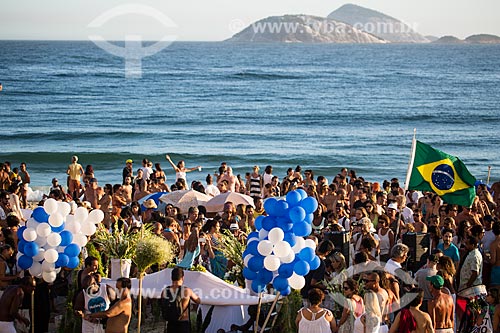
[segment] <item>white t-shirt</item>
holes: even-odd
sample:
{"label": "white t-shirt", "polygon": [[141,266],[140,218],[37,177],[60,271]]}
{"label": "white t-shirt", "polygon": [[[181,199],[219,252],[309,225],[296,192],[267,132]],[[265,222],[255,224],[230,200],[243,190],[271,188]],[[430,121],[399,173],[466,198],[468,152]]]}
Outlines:
{"label": "white t-shirt", "polygon": [[220,190],[215,185],[211,184],[206,186],[205,191],[206,194],[213,197],[218,195],[220,194]]}

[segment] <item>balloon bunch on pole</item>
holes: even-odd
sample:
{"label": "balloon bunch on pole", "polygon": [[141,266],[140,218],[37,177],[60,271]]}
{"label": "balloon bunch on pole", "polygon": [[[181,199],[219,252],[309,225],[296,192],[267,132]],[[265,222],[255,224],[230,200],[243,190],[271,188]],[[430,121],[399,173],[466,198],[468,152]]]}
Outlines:
{"label": "balloon bunch on pole", "polygon": [[86,208],[82,207],[77,208],[74,215],[69,215],[71,211],[71,205],[65,202],[58,202],[51,198],[46,200],[43,207],[38,207],[33,210],[32,217],[27,221],[25,226],[19,228],[17,234],[19,240],[18,244],[17,265],[24,270],[28,269],[32,276],[40,277],[47,282],[54,282],[58,273],[63,266],[73,270],[80,264],[79,255],[82,247],[87,244],[87,237],[95,233],[97,224],[104,220],[104,213],[100,210],[94,210],[89,213]]}
{"label": "balloon bunch on pole", "polygon": [[318,206],[316,199],[308,196],[304,190],[301,189],[287,193],[286,200],[278,200],[274,198],[267,199],[263,204],[268,216],[260,216],[256,218],[255,223],[256,231],[249,234],[247,241],[247,247],[243,254],[244,264],[243,274],[246,279],[251,281],[251,289],[255,292],[259,293],[263,291],[268,283],[272,283],[274,287],[280,294],[285,296],[291,293],[291,289],[302,289],[305,284],[304,276],[308,274],[310,270],[316,270],[320,265],[320,259],[315,253],[316,245],[314,241],[303,237],[309,236],[312,231],[313,214]]}

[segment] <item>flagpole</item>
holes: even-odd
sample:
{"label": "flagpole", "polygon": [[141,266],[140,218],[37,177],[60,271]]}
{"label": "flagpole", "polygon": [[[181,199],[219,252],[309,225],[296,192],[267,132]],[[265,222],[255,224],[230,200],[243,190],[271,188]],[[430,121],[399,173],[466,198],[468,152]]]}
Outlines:
{"label": "flagpole", "polygon": [[406,178],[405,183],[405,192],[408,190],[409,184],[414,163],[414,160],[416,148],[416,128],[414,128],[414,133],[412,141],[411,151]]}

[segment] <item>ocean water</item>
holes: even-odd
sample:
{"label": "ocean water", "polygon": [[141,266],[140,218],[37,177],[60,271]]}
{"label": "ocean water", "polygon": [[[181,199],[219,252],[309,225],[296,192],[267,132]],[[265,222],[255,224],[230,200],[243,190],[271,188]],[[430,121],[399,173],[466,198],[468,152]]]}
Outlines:
{"label": "ocean water", "polygon": [[331,178],[344,166],[353,169],[367,180],[380,181],[393,177],[405,178],[414,127],[418,139],[446,152],[460,157],[477,178],[485,180],[491,165],[491,182],[500,180],[500,45],[338,45],[246,44],[178,42],[142,61],[142,79],[125,79],[123,59],[107,53],[90,42],[0,41],[0,81],[4,85],[0,97],[0,161],[9,161],[17,167],[21,161],[27,162],[34,186],[49,185],[52,177],[64,178],[71,155],[79,155],[81,165],[92,164],[100,183],[119,183],[125,160],[131,158],[138,162],[145,157],[161,163],[167,174],[167,183],[176,178],[163,156],[169,152],[174,160],[185,159],[187,166],[203,165],[203,171],[190,173],[188,179],[204,179],[207,173],[213,173],[223,160],[243,175],[254,165],[273,165],[275,175],[284,176],[286,168],[298,165]]}

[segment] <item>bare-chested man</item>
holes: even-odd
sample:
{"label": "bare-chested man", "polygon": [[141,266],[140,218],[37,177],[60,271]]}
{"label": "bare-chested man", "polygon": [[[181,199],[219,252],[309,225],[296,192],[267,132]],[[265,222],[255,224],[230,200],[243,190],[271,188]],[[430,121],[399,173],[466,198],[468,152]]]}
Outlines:
{"label": "bare-chested man", "polygon": [[35,280],[31,277],[26,276],[22,279],[20,285],[9,286],[4,292],[0,300],[0,332],[5,333],[16,333],[14,322],[16,319],[28,327],[30,323],[28,318],[23,317],[19,312],[19,308],[23,302],[24,296],[29,295],[35,290],[36,284]]}
{"label": "bare-chested man", "polygon": [[492,227],[492,231],[496,237],[494,241],[490,244],[490,262],[492,266],[491,277],[491,286],[500,286],[500,222],[495,222]]}
{"label": "bare-chested man", "polygon": [[85,315],[85,319],[91,321],[89,320],[95,319],[108,318],[107,324],[105,332],[108,333],[127,333],[132,313],[132,301],[130,293],[131,285],[131,279],[122,277],[116,280],[117,295],[121,297],[115,304],[108,309],[108,310],[91,314]]}
{"label": "bare-chested man", "polygon": [[430,316],[426,313],[420,310],[421,305],[423,300],[424,294],[423,290],[419,288],[416,288],[410,291],[417,295],[409,305],[409,309],[403,308],[398,314],[395,319],[393,324],[390,329],[390,333],[396,333],[402,331],[416,333],[434,333],[432,322]]}
{"label": "bare-chested man", "polygon": [[443,293],[442,289],[444,285],[444,279],[439,275],[434,275],[427,278],[431,286],[430,288],[433,299],[428,302],[428,310],[436,333],[453,333],[454,321],[454,304],[453,299],[450,295]]}
{"label": "bare-chested man", "polygon": [[172,270],[171,277],[172,285],[168,287],[162,293],[162,297],[166,297],[167,289],[174,298],[177,293],[180,287],[182,300],[181,305],[182,309],[180,318],[176,321],[169,321],[167,327],[167,333],[189,333],[189,322],[188,318],[189,314],[189,302],[192,301],[200,305],[200,299],[190,288],[183,286],[184,280],[184,272],[182,268],[177,267]]}
{"label": "bare-chested man", "polygon": [[128,177],[125,177],[123,185],[121,186],[122,192],[122,196],[125,198],[126,202],[127,205],[131,203],[132,201],[132,191],[133,193],[132,179],[130,176],[126,176]]}

